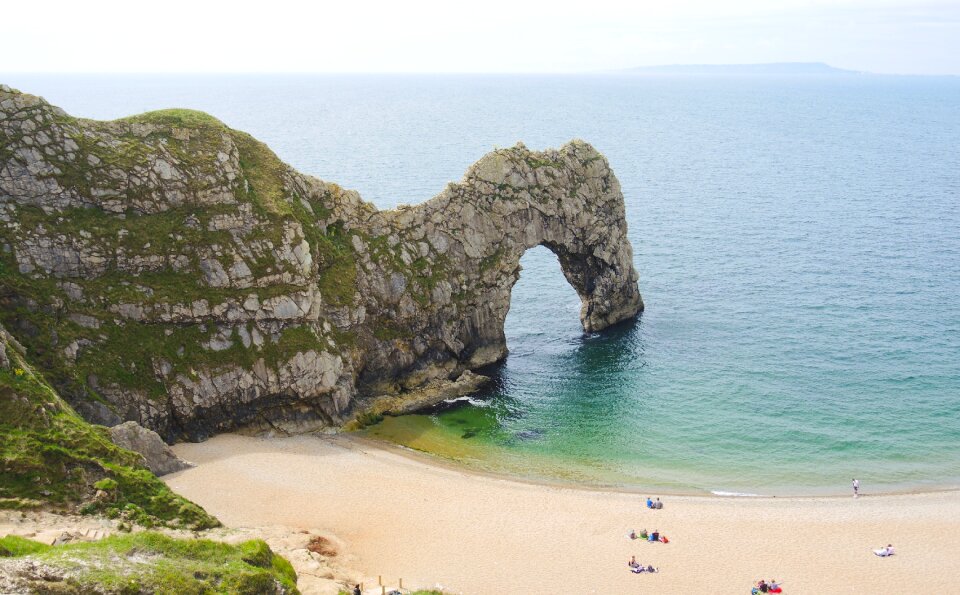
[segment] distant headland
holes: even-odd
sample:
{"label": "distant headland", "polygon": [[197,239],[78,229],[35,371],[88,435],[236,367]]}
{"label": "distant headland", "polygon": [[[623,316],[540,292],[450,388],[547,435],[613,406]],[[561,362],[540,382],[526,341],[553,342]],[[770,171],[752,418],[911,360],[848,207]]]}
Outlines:
{"label": "distant headland", "polygon": [[730,64],[691,64],[647,66],[624,69],[624,72],[639,74],[673,74],[716,75],[849,75],[868,74],[863,72],[837,68],[821,62],[784,62],[780,63]]}

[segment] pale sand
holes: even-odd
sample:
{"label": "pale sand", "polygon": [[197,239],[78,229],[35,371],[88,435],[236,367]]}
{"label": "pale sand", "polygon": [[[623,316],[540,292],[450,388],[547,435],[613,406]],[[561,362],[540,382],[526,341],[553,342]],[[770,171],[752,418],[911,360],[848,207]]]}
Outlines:
{"label": "pale sand", "polygon": [[[269,439],[222,435],[200,444],[178,444],[173,450],[199,466],[164,478],[173,489],[199,503],[229,526],[313,527],[336,534],[347,546],[345,562],[369,577],[403,577],[405,587],[443,585],[448,591],[472,594],[503,593],[747,593],[758,578],[779,580],[788,594],[866,593],[880,594],[960,592],[960,492],[834,498],[770,498],[666,497],[663,510],[648,511],[642,494],[532,484],[491,477],[432,464],[428,458],[342,436]],[[658,529],[670,538],[669,544],[651,544],[626,538],[630,529]],[[660,568],[659,575],[630,574],[626,564],[630,556]],[[870,550],[892,542],[898,554],[885,560],[874,556]]]}

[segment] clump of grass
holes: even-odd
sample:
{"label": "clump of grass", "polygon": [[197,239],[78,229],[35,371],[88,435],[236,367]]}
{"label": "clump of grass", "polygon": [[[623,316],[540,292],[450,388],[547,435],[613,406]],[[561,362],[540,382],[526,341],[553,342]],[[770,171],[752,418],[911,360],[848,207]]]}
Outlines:
{"label": "clump of grass", "polygon": [[22,537],[9,535],[0,539],[0,557],[13,557],[22,556],[44,552],[50,549],[51,546]]}
{"label": "clump of grass", "polygon": [[57,584],[27,585],[48,592],[85,593],[90,592],[125,593],[232,594],[299,593],[296,586],[297,576],[289,562],[275,554],[263,540],[253,540],[233,545],[205,539],[177,539],[155,532],[146,531],[127,535],[116,535],[94,542],[74,543],[51,547],[20,538],[5,538],[0,545],[14,556],[26,558],[62,573],[65,578]]}

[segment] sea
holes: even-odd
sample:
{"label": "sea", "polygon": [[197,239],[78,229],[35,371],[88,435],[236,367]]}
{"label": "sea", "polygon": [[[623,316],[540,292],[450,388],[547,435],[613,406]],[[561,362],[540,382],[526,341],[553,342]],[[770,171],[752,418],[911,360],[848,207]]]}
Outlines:
{"label": "sea", "polygon": [[851,479],[859,478],[864,494],[960,487],[960,78],[841,75],[776,76],[640,75],[606,73],[573,75],[0,75],[1,82],[44,97],[77,117],[108,119],[171,106],[203,110],[264,141],[283,159],[305,173],[352,188],[381,209],[428,200],[486,152],[521,141],[531,148],[557,147],[576,137],[590,142],[607,157],[622,186],[631,240],[646,309],[638,320],[595,334],[584,334],[578,320],[579,301],[549,249],[538,247],[525,253],[506,324],[509,357],[491,370],[492,388],[429,414],[390,417],[364,433],[471,469],[533,480],[661,493],[779,496],[849,494]]}

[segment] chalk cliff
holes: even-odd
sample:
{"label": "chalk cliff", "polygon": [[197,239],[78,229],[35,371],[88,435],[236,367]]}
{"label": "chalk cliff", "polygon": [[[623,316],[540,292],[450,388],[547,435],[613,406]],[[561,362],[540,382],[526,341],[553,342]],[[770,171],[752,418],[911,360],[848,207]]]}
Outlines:
{"label": "chalk cliff", "polygon": [[467,373],[506,357],[503,326],[523,252],[541,244],[558,255],[564,275],[581,297],[581,323],[588,333],[634,317],[642,308],[619,184],[604,157],[583,141],[536,153],[521,145],[489,153],[468,169],[462,180],[422,204],[381,212],[354,192],[297,172],[280,161],[265,145],[205,114],[187,110],[164,110],[108,122],[77,119],[36,97],[0,85],[0,322],[24,345],[52,383],[88,419],[110,425],[131,419],[169,439],[195,439],[243,425],[311,427],[340,424],[375,402],[392,404],[378,409],[401,410],[478,387],[484,378]]}

